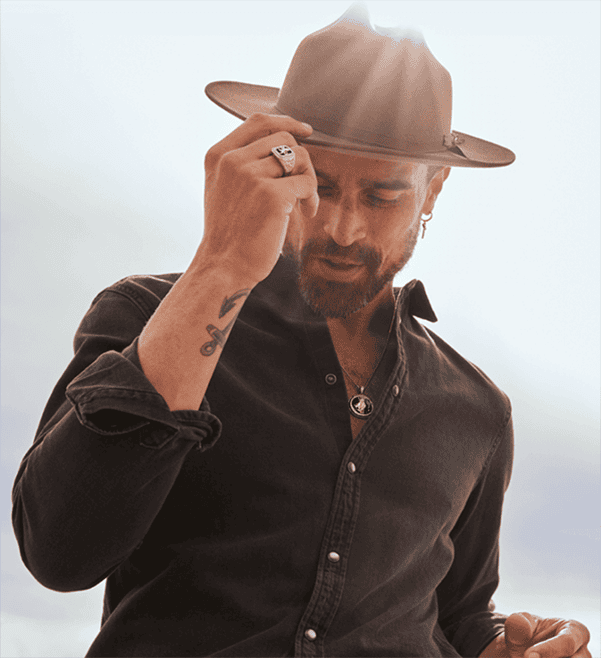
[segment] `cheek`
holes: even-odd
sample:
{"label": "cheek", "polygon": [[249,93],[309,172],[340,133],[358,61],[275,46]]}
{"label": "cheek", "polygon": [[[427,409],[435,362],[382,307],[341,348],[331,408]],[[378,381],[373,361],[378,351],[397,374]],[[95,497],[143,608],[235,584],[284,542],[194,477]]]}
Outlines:
{"label": "cheek", "polygon": [[371,233],[380,244],[388,244],[390,249],[394,250],[396,246],[400,245],[416,232],[419,225],[419,214],[416,210],[414,199],[412,198],[403,202],[400,206],[374,212],[369,219]]}
{"label": "cheek", "polygon": [[380,250],[383,258],[382,267],[385,269],[395,265],[406,257],[407,253],[412,251],[415,247],[416,239],[420,229],[420,218],[413,204],[408,204],[393,212],[387,212],[383,215],[371,218],[371,228],[369,242]]}

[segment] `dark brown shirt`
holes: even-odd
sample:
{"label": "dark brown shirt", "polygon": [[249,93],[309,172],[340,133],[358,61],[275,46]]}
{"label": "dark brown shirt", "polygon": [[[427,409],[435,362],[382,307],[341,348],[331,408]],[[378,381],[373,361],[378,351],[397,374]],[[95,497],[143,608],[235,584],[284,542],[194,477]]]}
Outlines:
{"label": "dark brown shirt", "polygon": [[344,380],[325,320],[304,305],[286,262],[281,259],[271,275],[255,288],[241,310],[200,410],[171,412],[141,371],[136,350],[138,334],[179,275],[129,277],[98,294],[75,336],[75,356],[49,400],[32,447],[23,460],[14,489],[14,527],[26,565],[43,585],[63,592],[89,588],[107,578],[102,626],[88,656],[476,656],[501,630],[504,617],[493,612],[490,599],[498,583],[498,543],[503,497],[511,475],[512,431],[509,400],[479,371],[415,318],[436,319],[419,280],[397,291],[396,319],[386,358],[374,384],[375,410],[352,441]]}

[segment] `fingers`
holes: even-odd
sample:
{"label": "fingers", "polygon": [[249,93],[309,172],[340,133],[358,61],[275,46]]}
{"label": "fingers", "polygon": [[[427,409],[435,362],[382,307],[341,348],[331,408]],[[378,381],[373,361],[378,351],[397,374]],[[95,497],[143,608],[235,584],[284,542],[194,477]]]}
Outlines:
{"label": "fingers", "polygon": [[263,138],[245,147],[239,149],[235,152],[242,162],[256,162],[260,165],[263,175],[272,178],[282,177],[284,172],[279,160],[272,154],[272,149],[278,146],[287,145],[295,152],[295,166],[290,176],[305,173],[316,176],[309,155],[304,147],[298,146],[292,135],[286,132],[279,132],[273,135]]}
{"label": "fingers", "polygon": [[[282,193],[290,193],[295,197],[294,202],[300,200],[300,207],[303,214],[312,218],[316,215],[319,203],[319,196],[317,190],[317,178],[308,152],[302,146],[291,146],[290,141],[290,136],[285,133],[277,133],[236,151],[237,155],[247,168],[253,171],[256,178],[268,178],[273,180]],[[295,166],[291,173],[285,176],[283,168],[278,159],[272,154],[271,148],[287,143],[295,153]]]}
{"label": "fingers", "polygon": [[271,135],[275,133],[286,131],[300,138],[307,137],[313,132],[312,127],[308,124],[296,120],[289,116],[277,115],[270,115],[257,113],[252,115],[237,129],[231,133],[229,137],[238,144],[233,146],[236,148],[253,142],[263,137]]}
{"label": "fingers", "polygon": [[553,638],[534,644],[526,654],[524,658],[568,658],[590,658],[591,655],[586,646],[590,639],[590,634],[587,628],[579,622],[573,621],[567,621]]}
{"label": "fingers", "polygon": [[515,613],[506,619],[504,636],[507,652],[511,658],[592,658],[587,646],[590,639],[590,634],[586,626],[577,621],[552,618],[543,619],[529,613]]}
{"label": "fingers", "polygon": [[283,197],[287,199],[288,203],[288,210],[287,215],[291,213],[296,203],[299,202],[301,212],[305,215],[312,218],[317,214],[319,203],[319,197],[317,192],[315,178],[308,174],[280,178],[273,182],[275,186]]}
{"label": "fingers", "polygon": [[[273,201],[277,205],[283,201],[284,207],[294,208],[298,203],[302,214],[312,217],[317,214],[319,199],[317,191],[317,178],[308,152],[297,143],[295,136],[300,138],[310,136],[312,127],[290,117],[259,114],[254,114],[239,127],[210,149],[205,158],[206,183],[205,190],[212,190],[217,180],[222,181],[219,185],[231,191],[249,189],[249,183],[266,191],[267,199],[270,195],[269,189],[263,186],[266,181],[275,186],[277,193]],[[291,173],[284,177],[284,170],[278,159],[272,154],[271,149],[285,144],[294,150],[295,158],[295,166]],[[290,216],[291,209],[286,214]]]}
{"label": "fingers", "polygon": [[[271,153],[271,149],[284,144],[293,148],[299,146],[294,136],[301,137],[308,137],[313,129],[308,125],[286,116],[277,116],[261,114],[254,114],[235,130],[209,149],[205,157],[205,169],[208,176],[212,176],[222,161],[227,158],[236,166],[263,159],[269,171],[266,175],[272,178],[282,176],[282,167]],[[310,171],[314,174],[308,153],[300,159],[299,152],[295,151],[299,165],[305,165],[299,171]]]}
{"label": "fingers", "polygon": [[[310,125],[296,120],[289,116],[271,115],[257,113],[248,118],[244,123],[211,148],[207,154],[209,160],[213,156],[218,157],[227,152],[238,149],[253,143],[263,138],[276,133],[285,132],[300,138],[307,137],[313,132]],[[279,142],[283,144],[288,142]]]}
{"label": "fingers", "polygon": [[514,613],[508,617],[505,623],[505,641],[508,649],[511,656],[522,656],[526,648],[532,643],[532,639],[535,631],[537,618],[529,613]]}
{"label": "fingers", "polygon": [[[318,211],[317,181],[308,152],[297,144],[296,138],[308,137],[312,131],[311,127],[286,116],[253,115],[239,127],[210,149],[205,159],[205,192],[204,196],[205,224],[202,247],[199,251],[202,257],[225,262],[248,281],[260,282],[271,272],[279,257],[293,211],[313,215]],[[284,176],[281,164],[271,152],[272,148],[284,144],[294,149],[295,165],[291,176]]]}
{"label": "fingers", "polygon": [[593,658],[591,653],[588,649],[587,647],[583,647],[575,654],[571,657],[569,658]]}
{"label": "fingers", "polygon": [[[302,146],[298,146],[292,134],[286,131],[279,131],[223,155],[220,162],[226,162],[235,169],[244,169],[257,180],[265,178],[283,180],[277,183],[281,193],[291,195],[289,201],[294,204],[299,199],[302,213],[310,217],[316,216],[319,203],[319,197],[317,191],[317,178],[308,152]],[[291,173],[284,177],[284,170],[278,159],[272,153],[273,148],[284,144],[291,147],[295,155],[295,166]]]}

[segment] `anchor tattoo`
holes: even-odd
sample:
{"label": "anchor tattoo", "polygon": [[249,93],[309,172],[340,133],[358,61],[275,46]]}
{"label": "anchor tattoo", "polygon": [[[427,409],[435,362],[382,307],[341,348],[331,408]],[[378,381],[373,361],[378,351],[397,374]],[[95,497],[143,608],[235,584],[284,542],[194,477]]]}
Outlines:
{"label": "anchor tattoo", "polygon": [[220,310],[219,317],[220,318],[227,314],[231,309],[235,307],[235,302],[239,299],[248,296],[250,293],[250,289],[243,289],[236,292],[230,298],[226,297],[223,302]]}
{"label": "anchor tattoo", "polygon": [[201,354],[205,356],[211,356],[214,352],[218,345],[223,348],[229,332],[236,318],[233,318],[227,326],[222,330],[221,330],[210,323],[206,328],[208,332],[214,339],[204,344],[201,348]]}
{"label": "anchor tattoo", "polygon": [[[229,333],[236,319],[236,315],[222,330],[210,323],[206,328],[210,336],[214,339],[202,345],[200,351],[203,356],[211,356],[215,351],[218,345],[223,348],[227,339]],[[230,298],[226,297],[223,302],[219,314],[219,318],[221,318],[236,306],[236,301],[249,295],[251,289],[242,289],[233,294]]]}

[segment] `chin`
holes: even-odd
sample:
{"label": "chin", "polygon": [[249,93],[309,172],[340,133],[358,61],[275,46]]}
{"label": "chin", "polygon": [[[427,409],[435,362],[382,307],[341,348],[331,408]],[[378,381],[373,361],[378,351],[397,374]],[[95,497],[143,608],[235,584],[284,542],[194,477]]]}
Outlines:
{"label": "chin", "polygon": [[333,281],[317,276],[313,276],[303,270],[298,278],[299,290],[303,298],[312,310],[328,318],[346,318],[360,310],[372,301],[382,289],[386,282],[380,282],[373,279],[366,284],[359,282],[352,283]]}
{"label": "chin", "polygon": [[[313,242],[308,243],[301,251],[294,250],[290,244],[285,244],[282,254],[293,266],[300,292],[304,300],[313,311],[329,318],[344,319],[359,311],[369,304],[393,279],[396,274],[404,267],[411,257],[415,244],[415,239],[400,259],[382,271],[382,258],[375,250],[366,248],[356,249],[352,252],[346,251],[331,242],[324,245]],[[331,278],[324,276],[315,263],[315,259],[324,256],[348,256],[351,261],[362,263],[365,271],[348,282],[342,278]]]}

